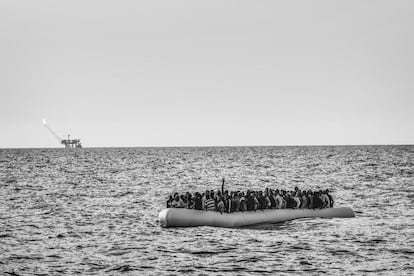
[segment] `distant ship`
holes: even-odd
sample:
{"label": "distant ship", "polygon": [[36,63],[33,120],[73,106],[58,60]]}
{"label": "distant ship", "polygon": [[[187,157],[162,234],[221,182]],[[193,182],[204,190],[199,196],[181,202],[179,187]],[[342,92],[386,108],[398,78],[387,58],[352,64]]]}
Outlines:
{"label": "distant ship", "polygon": [[82,148],[82,145],[80,139],[70,139],[70,135],[68,135],[68,139],[61,139],[47,124],[45,119],[42,120],[44,126],[48,129],[51,134],[57,138],[59,142],[65,146],[65,148]]}

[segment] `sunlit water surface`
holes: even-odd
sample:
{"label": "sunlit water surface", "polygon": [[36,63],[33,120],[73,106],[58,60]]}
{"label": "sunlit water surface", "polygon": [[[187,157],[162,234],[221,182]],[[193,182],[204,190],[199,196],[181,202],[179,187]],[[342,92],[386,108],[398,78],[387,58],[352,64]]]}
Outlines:
{"label": "sunlit water surface", "polygon": [[[180,275],[185,272],[208,275],[219,274],[259,275],[272,274],[365,274],[401,275],[414,273],[414,157],[414,146],[347,146],[343,147],[240,147],[216,148],[114,148],[70,150],[48,149],[0,150],[0,271],[6,274],[25,275],[86,275],[119,274],[141,275],[151,274]],[[349,219],[305,219],[247,229],[230,229],[207,227],[167,229],[160,228],[157,220],[159,211],[164,208],[166,198],[171,192],[200,191],[220,188],[220,179],[224,176],[227,180],[227,188],[237,190],[275,188],[291,189],[295,186],[308,189],[328,188],[333,191],[337,206],[350,206],[356,213],[356,217]]]}

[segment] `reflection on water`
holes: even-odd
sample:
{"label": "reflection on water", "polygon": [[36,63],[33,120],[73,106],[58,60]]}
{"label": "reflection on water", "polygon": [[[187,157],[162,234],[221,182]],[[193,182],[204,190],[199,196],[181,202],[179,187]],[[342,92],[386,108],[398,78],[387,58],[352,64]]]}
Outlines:
{"label": "reflection on water", "polygon": [[[116,274],[124,272],[135,274],[181,274],[185,272],[207,274],[303,274],[327,272],[331,274],[358,273],[409,274],[414,272],[413,258],[414,250],[414,186],[414,146],[354,146],[350,147],[246,147],[224,148],[153,148],[89,149],[69,151],[61,149],[0,150],[0,271],[19,275],[74,274]],[[263,189],[267,187],[291,189],[295,186],[308,189],[330,188],[334,193],[337,206],[348,206],[354,208],[356,219],[303,219],[277,224],[237,229],[229,229],[208,227],[164,229],[157,224],[158,212],[164,208],[165,198],[169,193],[219,188],[222,175],[226,177],[229,189]]]}

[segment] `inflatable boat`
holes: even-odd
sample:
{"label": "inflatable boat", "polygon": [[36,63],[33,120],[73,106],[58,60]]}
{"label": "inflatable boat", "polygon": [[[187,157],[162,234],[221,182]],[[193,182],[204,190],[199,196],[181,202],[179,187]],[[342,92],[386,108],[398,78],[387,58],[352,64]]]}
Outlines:
{"label": "inflatable boat", "polygon": [[318,209],[314,210],[310,209],[276,209],[252,211],[246,212],[226,213],[220,214],[219,212],[177,208],[168,208],[161,211],[159,215],[159,221],[162,227],[185,227],[208,226],[234,228],[252,225],[282,222],[300,218],[350,218],[355,216],[353,210],[348,207],[341,207],[339,208],[334,208]]}

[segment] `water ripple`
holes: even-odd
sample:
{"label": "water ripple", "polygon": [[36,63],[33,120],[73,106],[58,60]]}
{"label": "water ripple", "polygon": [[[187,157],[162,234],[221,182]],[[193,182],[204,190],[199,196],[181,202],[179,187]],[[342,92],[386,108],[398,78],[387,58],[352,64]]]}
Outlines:
{"label": "water ripple", "polygon": [[[414,253],[414,214],[412,210],[414,203],[414,146],[351,146],[346,147],[264,147],[196,148],[140,148],[64,150],[52,149],[0,150],[0,270],[6,275],[74,275],[130,274],[179,275],[185,273],[206,275],[213,274],[263,275],[285,274],[324,274],[332,275],[355,274],[413,274],[412,262]],[[228,188],[233,190],[262,189],[269,187],[291,189],[295,186],[310,189],[330,188],[334,193],[337,205],[353,207],[357,216],[352,219],[304,219],[287,222],[234,229],[225,229],[209,227],[165,229],[160,228],[157,221],[158,212],[164,208],[165,196],[175,191],[200,190],[218,188],[222,176],[226,176]]]}

